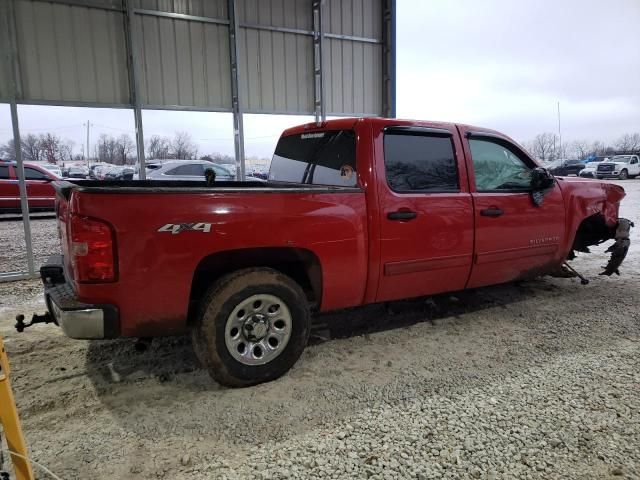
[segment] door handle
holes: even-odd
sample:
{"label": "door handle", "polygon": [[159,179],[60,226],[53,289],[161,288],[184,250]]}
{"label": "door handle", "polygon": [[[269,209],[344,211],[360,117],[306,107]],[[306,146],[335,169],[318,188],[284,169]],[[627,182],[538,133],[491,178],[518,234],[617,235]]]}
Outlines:
{"label": "door handle", "polygon": [[386,217],[390,220],[392,220],[405,221],[413,219],[417,217],[417,213],[412,211],[398,211],[394,212],[389,212]]}
{"label": "door handle", "polygon": [[504,212],[502,209],[495,207],[489,207],[491,208],[483,209],[479,212],[482,216],[491,217],[498,217],[504,214]]}

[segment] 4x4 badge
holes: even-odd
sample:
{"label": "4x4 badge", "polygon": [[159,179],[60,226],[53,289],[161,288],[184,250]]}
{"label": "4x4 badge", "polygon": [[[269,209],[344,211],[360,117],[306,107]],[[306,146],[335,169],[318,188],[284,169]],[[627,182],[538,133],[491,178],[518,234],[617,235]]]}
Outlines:
{"label": "4x4 badge", "polygon": [[205,233],[209,233],[211,230],[211,223],[187,223],[173,224],[169,223],[169,224],[164,225],[157,230],[159,232],[169,232],[174,235],[184,231],[192,230],[195,231],[199,231]]}

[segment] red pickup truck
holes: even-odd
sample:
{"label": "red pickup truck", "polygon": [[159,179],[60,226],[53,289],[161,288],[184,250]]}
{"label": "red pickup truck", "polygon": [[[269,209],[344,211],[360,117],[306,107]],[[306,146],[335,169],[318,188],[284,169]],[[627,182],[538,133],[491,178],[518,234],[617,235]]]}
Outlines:
{"label": "red pickup truck", "polygon": [[616,249],[608,273],[615,271],[627,252],[629,223],[618,219],[618,209],[625,190],[613,184],[593,180],[554,178],[511,139],[495,131],[463,125],[375,118],[330,120],[320,125],[308,124],[285,130],[277,145],[267,182],[157,182],[151,181],[57,182],[57,215],[64,256],[51,258],[41,269],[50,318],[73,338],[150,337],[191,332],[197,356],[220,383],[240,387],[275,379],[287,371],[301,355],[309,337],[310,313],[484,286],[545,274],[568,274],[563,262],[592,245],[616,238]]}
{"label": "red pickup truck", "polygon": [[[55,203],[56,194],[51,182],[61,179],[57,176],[40,165],[24,162],[25,180],[28,202],[30,211],[43,210],[53,210]],[[4,162],[0,161],[0,213],[9,213],[21,211],[17,169],[15,162]]]}

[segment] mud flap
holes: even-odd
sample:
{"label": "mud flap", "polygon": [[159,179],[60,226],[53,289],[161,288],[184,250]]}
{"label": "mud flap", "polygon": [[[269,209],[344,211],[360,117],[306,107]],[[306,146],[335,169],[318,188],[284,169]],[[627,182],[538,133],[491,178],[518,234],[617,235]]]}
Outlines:
{"label": "mud flap", "polygon": [[613,274],[619,275],[619,268],[626,256],[630,245],[630,228],[634,226],[634,223],[627,219],[620,218],[618,221],[615,234],[615,243],[606,250],[606,253],[612,253],[609,261],[604,270],[600,275],[605,275],[609,276]]}

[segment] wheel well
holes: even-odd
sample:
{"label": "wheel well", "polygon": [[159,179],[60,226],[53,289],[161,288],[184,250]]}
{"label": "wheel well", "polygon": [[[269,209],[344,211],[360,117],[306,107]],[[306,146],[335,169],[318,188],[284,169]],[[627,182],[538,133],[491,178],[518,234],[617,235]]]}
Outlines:
{"label": "wheel well", "polygon": [[207,256],[201,260],[195,270],[191,289],[188,320],[191,324],[196,318],[196,313],[200,299],[208,287],[219,278],[234,271],[245,268],[258,267],[266,267],[275,269],[290,277],[300,285],[311,303],[320,304],[322,296],[322,274],[320,261],[314,253],[306,249],[294,248],[279,248],[262,248],[242,249],[220,252]]}
{"label": "wheel well", "polygon": [[576,233],[573,244],[572,249],[576,251],[585,252],[589,252],[588,247],[590,246],[599,244],[614,237],[615,230],[608,226],[602,213],[598,213],[584,219],[581,223]]}

